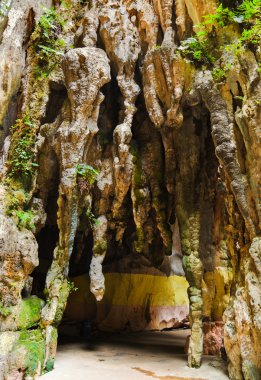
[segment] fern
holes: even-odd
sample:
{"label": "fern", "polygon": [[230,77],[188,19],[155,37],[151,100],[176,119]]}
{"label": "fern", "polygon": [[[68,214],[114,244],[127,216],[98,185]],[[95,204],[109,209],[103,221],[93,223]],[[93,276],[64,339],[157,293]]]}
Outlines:
{"label": "fern", "polygon": [[242,4],[239,6],[237,8],[235,12],[237,15],[243,17],[244,22],[245,21],[250,21],[252,20],[256,17],[260,16],[261,2],[261,0],[244,0]]}

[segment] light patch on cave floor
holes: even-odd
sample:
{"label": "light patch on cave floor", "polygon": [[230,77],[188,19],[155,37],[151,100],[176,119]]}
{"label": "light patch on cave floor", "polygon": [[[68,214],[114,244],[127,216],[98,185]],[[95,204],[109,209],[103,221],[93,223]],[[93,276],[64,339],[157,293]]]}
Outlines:
{"label": "light patch on cave floor", "polygon": [[208,356],[203,356],[203,363],[200,369],[192,369],[187,367],[184,351],[184,346],[186,338],[189,334],[189,330],[181,330],[157,332],[127,333],[101,333],[93,338],[91,344],[83,342],[68,341],[64,342],[59,345],[55,365],[55,369],[41,378],[44,380],[116,380],[151,380],[155,379],[164,380],[226,380],[228,377],[224,368],[221,360]]}

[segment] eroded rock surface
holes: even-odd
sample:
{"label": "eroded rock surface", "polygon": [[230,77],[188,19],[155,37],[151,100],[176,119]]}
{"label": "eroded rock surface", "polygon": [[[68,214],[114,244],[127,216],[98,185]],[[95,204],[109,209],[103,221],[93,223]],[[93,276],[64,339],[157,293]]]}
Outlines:
{"label": "eroded rock surface", "polygon": [[[68,299],[64,322],[92,320],[105,330],[130,329],[134,330],[170,328],[185,324],[188,312],[191,334],[187,348],[189,366],[200,367],[203,352],[227,357],[229,375],[232,380],[255,380],[260,377],[261,365],[261,261],[260,138],[261,134],[260,10],[254,1],[146,0],[41,1],[4,0],[0,5],[0,269],[0,380],[31,379],[53,368],[57,339],[57,326],[61,323]],[[83,303],[89,312],[81,313]]]}

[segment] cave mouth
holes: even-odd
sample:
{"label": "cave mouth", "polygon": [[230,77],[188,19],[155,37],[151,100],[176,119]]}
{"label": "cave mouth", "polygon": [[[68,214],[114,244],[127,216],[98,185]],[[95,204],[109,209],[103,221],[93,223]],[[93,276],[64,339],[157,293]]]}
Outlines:
{"label": "cave mouth", "polygon": [[71,290],[59,329],[60,335],[75,338],[84,337],[88,338],[90,334],[102,331],[109,332],[120,332],[159,331],[168,329],[188,327],[189,302],[187,294],[188,284],[183,273],[176,274],[172,267],[182,268],[182,257],[176,252],[164,259],[160,267],[154,267],[144,255],[130,253],[116,260],[104,262],[103,267],[103,272],[105,283],[105,291],[102,300],[97,301],[90,290],[90,278],[87,266],[89,267],[92,249],[89,238],[88,243],[83,251],[80,259],[73,253],[70,264],[69,279],[71,286]]}

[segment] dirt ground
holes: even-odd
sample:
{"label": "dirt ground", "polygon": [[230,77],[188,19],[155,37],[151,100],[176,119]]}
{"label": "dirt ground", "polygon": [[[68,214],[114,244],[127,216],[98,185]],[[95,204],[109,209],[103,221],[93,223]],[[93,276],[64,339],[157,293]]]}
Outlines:
{"label": "dirt ground", "polygon": [[191,369],[187,367],[184,351],[184,346],[187,335],[189,335],[189,330],[177,330],[173,331],[132,333],[102,333],[92,338],[91,342],[77,341],[71,339],[67,339],[60,342],[54,370],[41,378],[45,380],[151,380],[155,379],[166,380],[224,380],[228,379],[224,365],[221,359],[208,356],[203,357],[203,363],[200,369]]}

